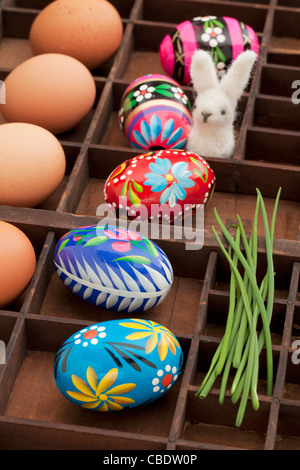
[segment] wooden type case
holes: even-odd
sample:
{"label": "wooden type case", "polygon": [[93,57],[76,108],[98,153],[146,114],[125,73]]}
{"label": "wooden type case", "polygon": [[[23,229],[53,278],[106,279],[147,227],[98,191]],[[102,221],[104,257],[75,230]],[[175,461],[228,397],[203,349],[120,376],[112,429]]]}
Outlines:
{"label": "wooden type case", "polygon": [[[6,364],[0,365],[0,449],[119,449],[186,450],[209,449],[300,449],[300,366],[292,362],[292,341],[299,339],[300,317],[299,273],[300,267],[299,231],[300,209],[300,105],[292,103],[292,83],[300,78],[300,0],[212,1],[172,0],[113,0],[123,19],[124,35],[120,49],[107,63],[93,73],[97,88],[97,98],[89,115],[73,130],[59,137],[66,153],[67,171],[61,186],[44,204],[34,209],[0,206],[0,218],[21,228],[32,241],[37,255],[36,271],[24,295],[0,314],[0,339],[6,343]],[[202,250],[186,250],[184,241],[172,239],[156,240],[168,255],[174,267],[175,279],[170,294],[160,306],[143,315],[168,327],[178,338],[184,351],[185,367],[180,379],[170,392],[151,405],[117,413],[94,413],[75,406],[60,395],[53,378],[53,359],[62,342],[79,329],[87,325],[112,318],[113,314],[89,305],[72,294],[54,273],[53,256],[56,241],[69,229],[97,222],[96,209],[103,201],[103,184],[109,173],[121,162],[140,153],[129,145],[119,128],[118,112],[121,95],[131,80],[145,73],[163,73],[158,54],[160,40],[180,22],[198,15],[230,16],[241,19],[255,30],[261,45],[255,76],[239,103],[236,146],[233,159],[227,160],[208,159],[216,174],[217,184],[213,198],[205,210],[205,240]],[[205,400],[194,397],[224,331],[229,297],[229,269],[211,231],[211,225],[216,223],[213,212],[215,206],[227,226],[236,221],[236,212],[242,218],[247,231],[251,231],[257,187],[261,189],[269,215],[279,186],[282,192],[277,218],[274,247],[276,282],[274,310],[271,326],[274,361],[274,392],[272,398],[266,395],[266,361],[262,352],[259,377],[260,410],[254,411],[249,401],[242,427],[235,428],[237,406],[232,404],[228,393],[222,406],[218,404],[219,381]],[[48,0],[3,0],[1,16],[0,75],[1,80],[19,63],[31,56],[28,40],[29,29],[36,15],[47,4]],[[264,239],[259,239],[259,275],[264,266]],[[263,238],[263,225],[259,220],[259,235]],[[186,86],[186,91],[193,100],[192,90]]]}

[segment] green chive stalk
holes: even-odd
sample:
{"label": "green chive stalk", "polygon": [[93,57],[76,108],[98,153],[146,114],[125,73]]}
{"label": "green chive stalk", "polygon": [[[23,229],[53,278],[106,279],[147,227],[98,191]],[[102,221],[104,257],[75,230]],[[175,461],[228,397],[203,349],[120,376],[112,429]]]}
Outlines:
{"label": "green chive stalk", "polygon": [[[224,337],[224,341],[222,347],[221,353],[218,361],[216,365],[216,374],[219,375],[222,371],[226,360],[232,329],[236,304],[236,275],[232,270],[231,274],[230,285],[229,308],[226,327]],[[237,264],[237,256],[238,255],[234,254],[233,262],[236,267]],[[239,243],[239,238],[240,230],[237,231],[236,239]]]}
{"label": "green chive stalk", "polygon": [[[245,248],[247,256],[247,260],[251,260],[252,269],[254,274],[256,275],[257,261],[257,224],[259,209],[259,199],[257,199],[253,223],[253,228],[252,233],[250,238],[249,247],[246,237],[242,222],[239,216],[237,216],[239,224],[240,229],[242,234],[242,238]],[[247,329],[247,325],[246,316],[243,315],[240,326],[238,336],[237,344],[233,358],[233,366],[237,368],[241,360],[242,350],[245,343],[246,336],[248,332]],[[244,278],[244,282],[247,287],[248,296],[250,301],[252,298],[252,292],[247,273],[245,273]],[[242,307],[242,301],[241,303],[241,309]]]}

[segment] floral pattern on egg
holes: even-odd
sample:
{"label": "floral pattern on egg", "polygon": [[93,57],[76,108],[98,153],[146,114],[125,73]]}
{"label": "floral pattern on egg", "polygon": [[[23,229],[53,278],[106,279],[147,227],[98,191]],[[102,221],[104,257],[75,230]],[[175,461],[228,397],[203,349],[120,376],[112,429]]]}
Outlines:
{"label": "floral pattern on egg", "polygon": [[164,393],[166,389],[170,389],[172,387],[172,383],[177,381],[178,377],[178,370],[176,366],[172,367],[171,367],[168,363],[164,369],[159,369],[157,372],[156,377],[152,380],[153,390],[154,393]]}

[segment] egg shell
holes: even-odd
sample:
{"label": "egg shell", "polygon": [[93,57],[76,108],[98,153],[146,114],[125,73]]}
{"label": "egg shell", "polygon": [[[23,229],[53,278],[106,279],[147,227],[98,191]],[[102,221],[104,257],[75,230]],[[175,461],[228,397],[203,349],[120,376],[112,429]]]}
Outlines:
{"label": "egg shell", "polygon": [[169,292],[173,281],[173,272],[171,264],[164,252],[154,242],[134,231],[121,227],[105,225],[93,225],[72,230],[62,237],[57,244],[54,256],[54,261],[56,272],[69,289],[83,299],[99,307],[121,313],[144,311],[156,306],[163,301]]}
{"label": "egg shell", "polygon": [[56,354],[54,365],[54,376],[56,384],[62,395],[73,403],[89,410],[94,410],[102,412],[110,412],[119,411],[150,403],[166,394],[176,382],[182,370],[183,354],[179,341],[170,330],[163,326],[150,320],[130,318],[119,320],[112,320],[98,323],[82,329],[67,339]]}
{"label": "egg shell", "polygon": [[0,140],[1,144],[0,161],[0,204],[24,207],[35,207],[41,203],[54,192],[61,182],[64,176],[66,167],[66,160],[64,151],[58,139],[51,133],[47,130],[36,125],[24,123],[7,123],[0,125]]}
{"label": "egg shell", "polygon": [[164,75],[158,74],[148,74],[140,77],[133,81],[126,89],[121,99],[119,114],[119,120],[121,128],[132,146],[142,150],[157,149],[185,148],[192,121],[192,109],[190,101],[182,89],[177,82]]}
{"label": "egg shell", "polygon": [[33,246],[31,242],[24,232],[12,224],[0,220],[0,307],[1,310],[19,298],[28,285],[34,273],[36,265],[36,256]]}
{"label": "egg shell", "polygon": [[241,53],[249,49],[259,53],[259,41],[253,29],[249,26],[234,18],[228,17],[204,16],[206,17],[196,17],[191,20],[187,20],[177,25],[173,31],[165,36],[160,45],[159,52],[161,64],[167,73],[181,84],[188,85],[191,83],[191,79],[189,70],[192,56],[197,49],[202,49],[211,51],[215,61],[217,71],[219,76],[223,75],[228,67],[237,57]]}
{"label": "egg shell", "polygon": [[32,51],[35,55],[52,52],[65,54],[76,58],[91,70],[95,69],[107,60],[116,52],[120,45],[123,33],[123,27],[121,18],[117,10],[109,1],[101,0],[56,0],[47,5],[36,17],[31,27],[29,38]]}
{"label": "egg shell", "polygon": [[63,54],[53,54],[49,53],[32,57],[23,62],[11,71],[4,81],[6,89],[6,103],[0,105],[0,110],[6,122],[22,122],[34,124],[43,127],[56,135],[74,129],[92,108],[96,95],[96,86],[90,71],[78,60]]}
{"label": "egg shell", "polygon": [[128,218],[133,219],[138,217],[144,220],[160,217],[167,222],[172,222],[184,213],[207,203],[212,196],[216,182],[215,174],[205,159],[192,152],[181,150],[162,150],[160,151],[152,151],[132,158],[119,165],[109,176],[104,185],[104,195],[106,203],[111,212],[125,208]]}

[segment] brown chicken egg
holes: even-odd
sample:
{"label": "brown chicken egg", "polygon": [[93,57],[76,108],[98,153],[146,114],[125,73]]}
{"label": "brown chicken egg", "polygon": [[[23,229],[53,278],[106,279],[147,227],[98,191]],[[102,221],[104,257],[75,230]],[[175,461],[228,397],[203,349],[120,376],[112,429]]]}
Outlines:
{"label": "brown chicken egg", "polygon": [[36,125],[24,123],[5,123],[0,126],[0,140],[1,144],[0,159],[0,204],[7,205],[25,207],[34,207],[41,203],[54,192],[61,182],[65,173],[66,165],[66,160],[64,151],[60,143],[56,137],[47,130]]}
{"label": "brown chicken egg", "polygon": [[0,308],[2,309],[6,307],[18,298],[24,291],[28,285],[34,273],[36,265],[36,255],[32,243],[22,230],[11,224],[0,220]]}
{"label": "brown chicken egg", "polygon": [[0,104],[0,110],[6,122],[22,122],[35,124],[44,128],[55,134],[59,134],[74,129],[93,107],[96,95],[96,87],[94,79],[87,67],[73,57],[62,54],[49,53],[32,57],[23,62],[11,71],[5,80],[6,96],[6,103]]}
{"label": "brown chicken egg", "polygon": [[121,18],[117,10],[109,1],[103,0],[56,0],[45,7],[36,17],[32,25],[29,36],[31,48],[34,54],[53,52],[67,54],[79,60],[91,70],[96,68],[106,61],[116,52],[120,45],[123,34],[123,27]]}

